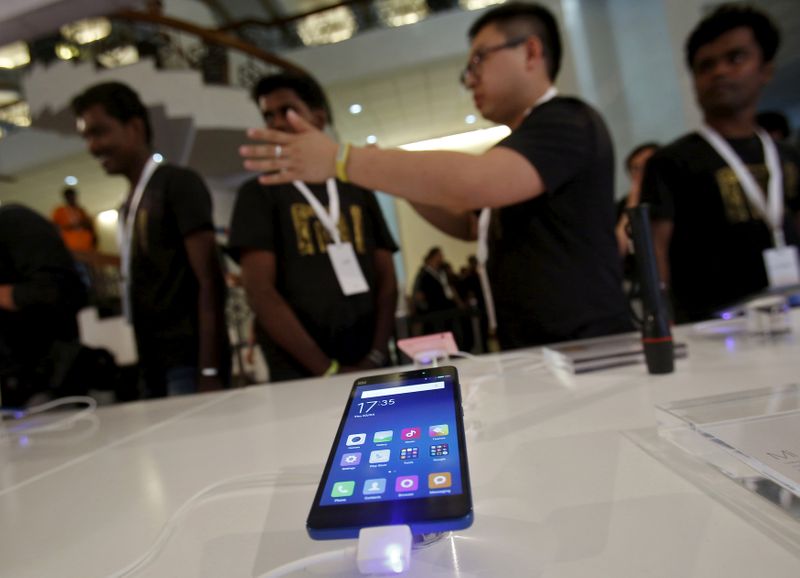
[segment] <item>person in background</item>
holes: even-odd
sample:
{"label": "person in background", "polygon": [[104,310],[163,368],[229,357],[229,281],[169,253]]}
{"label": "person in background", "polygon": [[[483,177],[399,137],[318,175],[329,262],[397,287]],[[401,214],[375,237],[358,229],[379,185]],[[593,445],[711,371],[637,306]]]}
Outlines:
{"label": "person in background", "polygon": [[621,205],[621,210],[617,220],[616,235],[620,255],[624,257],[630,254],[630,240],[627,232],[628,220],[625,210],[635,207],[640,203],[641,183],[647,161],[661,146],[653,141],[637,145],[627,156],[625,162],[625,167],[630,179],[630,187]]}
{"label": "person in background", "polygon": [[[269,368],[271,381],[278,381],[382,367],[388,362],[388,341],[394,327],[394,315],[397,299],[397,286],[392,255],[397,248],[389,232],[373,192],[332,178],[323,186],[300,183],[265,187],[255,179],[244,184],[238,192],[230,227],[229,251],[240,262],[244,287],[257,319],[257,336]],[[287,73],[265,77],[254,87],[253,97],[269,129],[292,131],[286,116],[296,114],[318,130],[330,128],[332,119],[327,99],[318,83],[310,77]],[[340,272],[342,252],[349,252],[349,273]],[[356,277],[359,287],[349,284]]]}
{"label": "person in background", "polygon": [[763,252],[780,246],[797,244],[800,209],[799,183],[800,159],[796,151],[774,141],[756,124],[756,111],[760,95],[772,77],[774,59],[779,46],[779,32],[767,14],[749,5],[723,4],[701,21],[690,34],[686,46],[686,61],[692,76],[696,96],[705,121],[700,130],[686,135],[656,152],[648,162],[642,186],[642,202],[650,203],[654,245],[662,282],[670,289],[676,322],[701,320],[714,316],[718,311],[764,289],[769,284]]}
{"label": "person in background", "polygon": [[78,327],[75,315],[87,302],[86,288],[80,279],[72,259],[57,231],[47,220],[28,208],[18,205],[4,205],[0,209],[0,401],[4,407],[21,407],[27,405],[34,396],[41,395],[45,397],[74,394],[83,392],[64,390],[65,378],[80,349]]}
{"label": "person in background", "polygon": [[160,156],[152,153],[152,132],[147,111],[136,92],[123,83],[109,82],[93,86],[73,99],[72,104],[79,131],[92,155],[97,158],[108,174],[125,176],[130,189],[120,211],[122,274],[125,281],[125,299],[136,337],[140,365],[148,397],[182,394],[218,389],[228,384],[231,358],[224,313],[225,289],[213,228],[211,195],[199,175],[191,170],[160,162]]}
{"label": "person in background", "polygon": [[58,227],[65,244],[70,251],[90,252],[97,248],[97,237],[92,219],[82,207],[77,203],[77,191],[73,188],[64,188],[63,195],[65,204],[58,207],[53,211],[52,220]]}
{"label": "person in background", "polygon": [[[417,314],[425,314],[457,309],[456,293],[451,283],[445,267],[444,255],[440,247],[432,247],[425,256],[422,266],[418,272],[414,282],[413,295],[413,300]],[[427,329],[426,331],[440,331],[445,329]]]}
{"label": "person in background", "polygon": [[611,140],[602,117],[579,98],[558,96],[554,84],[561,65],[562,43],[554,15],[539,4],[510,2],[485,12],[470,29],[470,58],[460,78],[484,118],[511,127],[511,134],[487,152],[479,156],[446,151],[416,152],[341,145],[295,113],[287,116],[291,132],[272,129],[252,129],[248,135],[261,143],[240,148],[247,169],[264,173],[259,179],[264,184],[288,183],[296,179],[319,183],[338,173],[340,179],[407,199],[437,228],[461,239],[475,238],[475,211],[485,208],[477,228],[495,305],[497,336],[504,349],[612,334],[633,329],[622,289],[621,268],[614,234],[615,216],[613,184],[614,164]]}

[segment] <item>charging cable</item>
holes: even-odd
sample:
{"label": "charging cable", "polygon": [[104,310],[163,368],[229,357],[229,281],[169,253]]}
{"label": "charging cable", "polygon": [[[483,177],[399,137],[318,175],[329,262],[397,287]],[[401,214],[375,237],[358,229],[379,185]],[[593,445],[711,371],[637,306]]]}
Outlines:
{"label": "charging cable", "polygon": [[230,493],[256,489],[275,488],[284,486],[295,487],[299,485],[316,484],[318,479],[318,472],[312,474],[268,472],[234,477],[210,485],[195,494],[177,510],[163,527],[152,546],[136,560],[124,568],[113,573],[107,578],[122,578],[134,575],[152,562],[163,549],[168,541],[179,525],[182,518],[192,509],[200,504],[214,500]]}
{"label": "charging cable", "polygon": [[0,432],[0,439],[16,435],[28,435],[52,431],[60,431],[70,428],[75,422],[84,418],[93,413],[97,407],[97,403],[94,398],[87,396],[69,396],[47,402],[43,404],[24,409],[15,410],[9,409],[0,409],[0,415],[16,420],[22,420],[41,413],[67,405],[81,404],[87,406],[76,413],[42,426],[28,427],[21,425],[10,425],[7,432]]}
{"label": "charging cable", "polygon": [[375,574],[401,574],[409,568],[411,551],[413,539],[409,525],[393,525],[364,528],[360,530],[357,546],[317,554],[285,564],[257,578],[278,578],[325,562],[355,559],[358,570],[362,575]]}

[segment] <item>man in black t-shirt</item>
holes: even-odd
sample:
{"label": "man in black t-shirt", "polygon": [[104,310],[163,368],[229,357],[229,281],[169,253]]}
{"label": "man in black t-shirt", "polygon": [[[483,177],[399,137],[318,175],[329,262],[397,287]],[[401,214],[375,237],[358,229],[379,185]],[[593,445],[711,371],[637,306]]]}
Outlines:
{"label": "man in black t-shirt", "polygon": [[[610,137],[601,116],[584,102],[572,97],[554,97],[553,85],[560,66],[561,42],[555,17],[541,5],[510,2],[487,12],[470,28],[471,55],[461,80],[473,94],[475,104],[485,118],[511,127],[512,134],[481,156],[449,152],[413,152],[362,147],[343,148],[293,115],[288,119],[297,135],[271,130],[252,131],[252,135],[268,143],[243,148],[247,168],[268,173],[259,177],[263,183],[287,182],[297,178],[318,183],[337,171],[352,182],[408,199],[424,217],[446,233],[462,238],[474,238],[474,209],[492,208],[488,231],[488,274],[496,307],[497,333],[501,346],[509,348],[603,335],[632,329],[622,288],[621,271],[614,234],[615,212],[613,197],[614,160]],[[278,144],[284,154],[276,155]]]}
{"label": "man in black t-shirt", "polygon": [[[706,319],[721,309],[765,288],[769,284],[762,253],[773,246],[773,234],[762,211],[749,200],[734,170],[702,133],[692,132],[657,152],[648,162],[642,189],[642,201],[652,204],[653,237],[662,280],[670,286],[676,322]],[[779,43],[778,31],[767,16],[754,8],[738,5],[723,5],[700,23],[687,41],[687,62],[692,74],[698,102],[703,111],[705,124],[719,134],[752,174],[760,189],[756,194],[765,196],[771,176],[766,166],[764,146],[756,131],[756,109],[761,91],[771,77],[773,60]],[[797,245],[800,208],[800,158],[791,148],[777,143],[783,180],[783,233],[788,244]]]}
{"label": "man in black t-shirt", "polygon": [[[229,245],[232,255],[241,263],[243,284],[258,321],[257,334],[268,364],[272,382],[384,366],[388,359],[388,340],[393,328],[397,291],[392,254],[397,248],[388,230],[374,194],[370,191],[347,183],[333,181],[326,186],[310,185],[307,193],[317,200],[326,214],[322,216],[293,184],[265,187],[254,178],[239,189],[231,223]],[[292,130],[285,119],[290,109],[321,130],[332,121],[327,101],[318,83],[309,77],[292,74],[279,74],[263,78],[254,88],[253,96],[269,128]],[[337,226],[341,242],[351,244],[368,289],[354,294],[345,294],[334,270],[329,249],[334,240],[324,221],[331,204],[330,194],[338,195],[340,216]]]}
{"label": "man in black t-shirt", "polygon": [[80,279],[73,260],[55,227],[41,216],[21,205],[3,205],[0,209],[0,385],[2,405],[6,407],[21,407],[35,394],[47,392],[56,395],[69,395],[77,392],[59,390],[58,375],[66,375],[80,348],[76,314],[87,301],[86,289]]}
{"label": "man in black t-shirt", "polygon": [[124,175],[130,184],[130,191],[120,211],[119,224],[122,231],[123,276],[127,278],[125,295],[136,338],[139,360],[148,396],[174,395],[217,389],[227,385],[231,361],[224,311],[225,287],[218,256],[212,220],[212,206],[210,194],[200,177],[189,169],[160,163],[160,155],[153,155],[151,148],[152,135],[147,111],[136,93],[123,83],[110,82],[93,86],[74,99],[72,104],[79,130],[91,154],[99,159],[106,173]]}

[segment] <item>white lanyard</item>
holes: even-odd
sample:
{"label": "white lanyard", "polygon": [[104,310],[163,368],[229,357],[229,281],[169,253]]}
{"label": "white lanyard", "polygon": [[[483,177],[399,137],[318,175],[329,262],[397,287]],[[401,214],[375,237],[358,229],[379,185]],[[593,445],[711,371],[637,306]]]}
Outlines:
{"label": "white lanyard", "polygon": [[130,203],[128,206],[124,221],[119,228],[119,244],[121,253],[122,275],[126,283],[129,277],[135,218],[144,192],[148,184],[150,179],[161,161],[152,156],[148,160],[144,167],[132,194]]}
{"label": "white lanyard", "polygon": [[130,302],[130,269],[135,219],[144,192],[152,176],[162,159],[161,155],[154,155],[148,159],[132,194],[123,223],[118,228],[118,243],[120,250],[121,264],[122,306],[124,316],[130,323],[132,320]]}
{"label": "white lanyard", "polygon": [[[480,213],[478,224],[478,240],[477,257],[479,264],[478,270],[487,310],[487,316],[490,330],[495,330],[497,326],[496,314],[492,292],[485,266],[489,256],[488,241],[491,218],[491,208],[483,208]],[[526,110],[524,116],[528,116],[534,108],[551,100],[559,94],[555,86],[551,86],[534,104],[530,109]]]}
{"label": "white lanyard", "polygon": [[759,211],[771,229],[775,247],[780,248],[785,246],[783,227],[783,177],[777,149],[772,139],[760,127],[755,131],[763,147],[765,161],[769,174],[766,200],[762,190],[751,173],[727,141],[712,128],[704,124],[698,131],[723,159],[733,171],[743,191],[751,205]]}
{"label": "white lanyard", "polygon": [[326,180],[326,186],[329,199],[330,212],[326,211],[322,204],[319,201],[311,192],[305,183],[297,180],[293,181],[294,186],[304,197],[311,207],[318,219],[329,233],[335,244],[341,244],[341,238],[338,227],[340,215],[340,208],[338,190],[336,182],[332,177]]}

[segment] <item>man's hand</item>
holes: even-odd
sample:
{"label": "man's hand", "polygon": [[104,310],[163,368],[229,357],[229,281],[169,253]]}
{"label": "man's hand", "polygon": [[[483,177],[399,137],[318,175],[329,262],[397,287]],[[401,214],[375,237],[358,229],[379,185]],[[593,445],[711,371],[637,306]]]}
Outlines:
{"label": "man's hand", "polygon": [[311,183],[324,182],[327,178],[334,177],[336,172],[336,156],[339,145],[324,133],[306,121],[291,109],[287,114],[287,119],[296,132],[289,133],[267,128],[250,129],[247,134],[249,138],[265,142],[261,144],[240,146],[239,153],[245,159],[243,165],[247,170],[265,173],[259,177],[259,182],[266,185],[287,183],[296,180]]}

